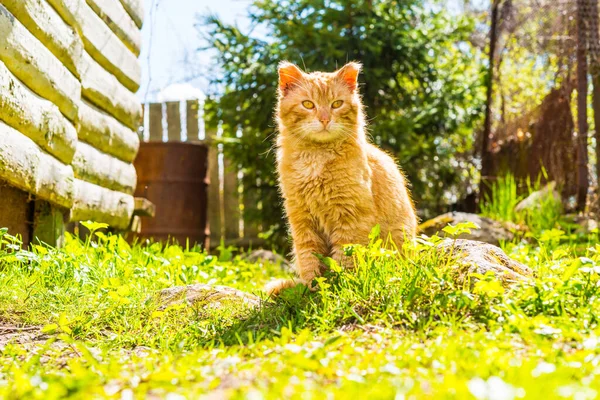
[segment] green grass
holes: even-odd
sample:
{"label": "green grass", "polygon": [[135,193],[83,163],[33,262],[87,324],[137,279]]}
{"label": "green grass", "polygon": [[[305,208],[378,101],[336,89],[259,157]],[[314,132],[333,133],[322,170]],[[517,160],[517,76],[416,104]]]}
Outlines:
{"label": "green grass", "polygon": [[[551,195],[543,196],[535,209],[530,209],[519,212],[515,211],[516,206],[529,195],[544,188],[539,177],[533,184],[530,180],[524,183],[517,181],[513,175],[508,174],[491,184],[489,193],[485,195],[485,199],[480,206],[482,215],[496,220],[516,223],[523,227],[527,227],[532,237],[539,237],[544,231],[559,227],[561,221],[563,210],[562,203]],[[527,188],[524,195],[519,194],[519,186],[523,186]]]}
{"label": "green grass", "polygon": [[259,294],[269,278],[286,276],[279,267],[268,264],[249,264],[224,249],[220,257],[172,245],[129,246],[121,237],[99,234],[85,242],[69,237],[63,250],[34,245],[29,251],[19,250],[15,239],[1,230],[0,271],[0,326],[39,326],[44,333],[0,345],[0,398],[11,398],[196,398],[210,394],[216,398],[456,398],[573,398],[598,398],[600,385],[600,247],[597,233],[576,237],[555,229],[546,231],[536,241],[507,244],[505,249],[512,257],[532,267],[537,277],[506,289],[490,276],[477,283],[459,278],[455,260],[436,253],[431,240],[421,240],[405,247],[406,257],[382,248],[375,234],[369,247],[353,246],[346,251],[355,259],[356,269],[345,272],[329,259],[331,271],[319,282],[320,290],[312,293],[301,286],[255,310],[238,307],[213,308],[172,306],[160,312],[154,293],[163,288],[194,283],[220,284]]}
{"label": "green grass", "polygon": [[509,174],[492,183],[486,196],[480,207],[482,215],[494,219],[502,221],[517,221],[517,216],[515,212],[515,208],[520,201],[524,199],[524,196],[518,194],[518,184],[513,175]]}

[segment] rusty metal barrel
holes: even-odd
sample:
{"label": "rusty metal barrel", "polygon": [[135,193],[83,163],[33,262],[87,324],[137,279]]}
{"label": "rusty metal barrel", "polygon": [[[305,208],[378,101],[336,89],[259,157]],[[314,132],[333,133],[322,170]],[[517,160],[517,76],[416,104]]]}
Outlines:
{"label": "rusty metal barrel", "polygon": [[190,142],[147,142],[141,143],[138,155],[134,163],[138,176],[138,180],[135,196],[147,198],[156,205],[156,214],[154,218],[142,217],[141,226],[141,232],[135,235],[141,239],[150,238],[156,241],[175,241],[184,246],[188,243],[206,246],[209,235],[209,231],[207,223],[208,149],[205,144]]}

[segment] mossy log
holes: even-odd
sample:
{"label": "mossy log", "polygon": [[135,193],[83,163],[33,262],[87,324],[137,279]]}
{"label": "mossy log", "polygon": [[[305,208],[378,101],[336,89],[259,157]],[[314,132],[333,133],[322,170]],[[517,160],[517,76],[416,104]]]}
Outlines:
{"label": "mossy log", "polygon": [[78,136],[81,141],[85,141],[98,149],[123,161],[131,163],[135,158],[139,149],[140,141],[139,136],[133,131],[108,114],[83,100],[79,109],[79,125]]}
{"label": "mossy log", "polygon": [[72,163],[73,170],[76,178],[80,179],[111,189],[129,194],[133,194],[137,181],[137,177],[135,169],[133,165],[120,160],[102,152],[83,142],[78,142],[77,146],[77,150]]}
{"label": "mossy log", "polygon": [[86,5],[84,0],[47,0],[67,23],[72,27],[78,31],[78,16],[80,13],[82,8]]}
{"label": "mossy log", "polygon": [[123,6],[139,28],[141,29],[143,22],[144,13],[143,0],[120,0]]}
{"label": "mossy log", "polygon": [[104,68],[116,77],[125,87],[134,92],[140,87],[141,67],[135,54],[131,52],[119,38],[113,33],[109,27],[92,9],[84,0],[48,0],[65,20],[77,30],[83,41],[85,50]]}
{"label": "mossy log", "polygon": [[70,164],[74,156],[77,139],[77,133],[75,128],[61,113],[55,104],[38,96],[14,76],[2,62],[0,62],[0,119],[10,126],[28,137],[63,163]]}
{"label": "mossy log", "polygon": [[120,121],[131,129],[136,130],[141,122],[142,108],[140,103],[134,94],[128,90],[111,74],[103,68],[86,53],[84,53],[84,72],[82,76],[82,92],[83,96],[95,105],[113,115]]}
{"label": "mossy log", "polygon": [[133,196],[120,192],[111,190],[79,179],[74,179],[75,195],[70,217],[70,221],[80,221],[91,220],[106,223],[117,229],[125,229],[128,227],[133,214],[134,206],[134,200]]}
{"label": "mossy log", "polygon": [[78,103],[80,102],[81,86],[77,79],[64,65],[9,12],[4,6],[0,5],[0,58],[12,73],[16,75],[19,79],[40,96],[49,100],[56,104],[63,114],[72,121],[76,121]]}
{"label": "mossy log", "polygon": [[2,4],[40,41],[77,77],[80,77],[81,60],[83,49],[83,43],[75,30],[65,23],[58,13],[44,0],[2,0]]}
{"label": "mossy log", "polygon": [[88,5],[103,19],[110,28],[136,56],[139,56],[141,47],[141,33],[133,20],[129,15],[119,0],[87,0]]}
{"label": "mossy log", "polygon": [[93,10],[86,4],[81,10],[79,22],[80,34],[83,40],[86,51],[108,71],[114,75],[128,89],[133,92],[136,92],[140,86],[141,78],[141,67],[136,55],[129,50],[125,45],[111,30]]}
{"label": "mossy log", "polygon": [[11,127],[0,121],[0,178],[17,188],[36,195],[39,198],[69,209],[73,205],[74,183],[74,179],[72,167],[62,163],[44,151],[30,139]]}

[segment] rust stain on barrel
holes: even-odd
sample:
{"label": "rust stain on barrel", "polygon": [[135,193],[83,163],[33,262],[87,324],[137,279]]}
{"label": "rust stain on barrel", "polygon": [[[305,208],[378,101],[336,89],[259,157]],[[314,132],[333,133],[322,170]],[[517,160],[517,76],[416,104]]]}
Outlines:
{"label": "rust stain on barrel", "polygon": [[156,214],[154,218],[142,217],[141,233],[136,236],[143,238],[151,238],[157,241],[175,240],[184,246],[189,240],[190,245],[199,244],[205,246],[209,234],[207,224],[207,190],[208,180],[207,171],[208,167],[207,160],[208,149],[206,145],[197,143],[175,142],[150,142],[142,143],[137,157],[134,163],[138,176],[138,183],[134,196],[147,198],[156,205]]}

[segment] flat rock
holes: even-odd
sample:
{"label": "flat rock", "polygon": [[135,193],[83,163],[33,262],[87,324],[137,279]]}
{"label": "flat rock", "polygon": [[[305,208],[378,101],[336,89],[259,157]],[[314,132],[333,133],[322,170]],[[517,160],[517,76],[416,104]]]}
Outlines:
{"label": "flat rock", "polygon": [[461,223],[468,222],[472,222],[478,225],[480,229],[472,229],[470,233],[461,234],[458,238],[478,241],[496,245],[501,241],[509,241],[513,240],[515,236],[514,232],[518,230],[517,226],[513,224],[498,221],[485,217],[480,216],[476,214],[460,212],[450,212],[436,217],[425,222],[419,226],[419,231],[429,236],[436,234],[443,237],[447,235],[441,230],[449,224],[455,225]]}
{"label": "flat rock", "polygon": [[515,208],[515,212],[520,213],[528,210],[532,210],[540,208],[542,203],[548,200],[551,196],[556,202],[561,202],[561,197],[559,193],[556,189],[556,182],[550,182],[540,190],[533,192],[527,197],[517,204]]}
{"label": "flat rock", "polygon": [[284,270],[291,270],[292,266],[290,262],[282,256],[271,251],[262,249],[258,249],[242,257],[243,260],[250,263],[265,262],[280,266]]}
{"label": "flat rock", "polygon": [[462,277],[472,273],[485,274],[490,271],[500,280],[504,283],[508,284],[528,279],[533,273],[529,267],[512,259],[498,247],[484,242],[461,239],[446,239],[436,246],[446,254],[450,254],[455,257]]}
{"label": "flat rock", "polygon": [[200,304],[211,307],[219,307],[224,303],[230,303],[232,302],[242,304],[252,308],[257,307],[261,304],[261,300],[258,296],[229,287],[217,285],[199,284],[191,284],[193,285],[178,286],[161,290],[158,294],[160,305],[159,310],[164,310],[169,306],[186,303],[187,304]]}

